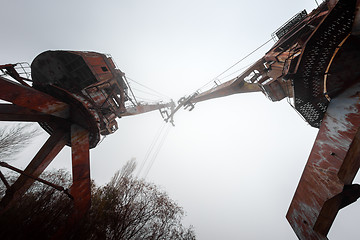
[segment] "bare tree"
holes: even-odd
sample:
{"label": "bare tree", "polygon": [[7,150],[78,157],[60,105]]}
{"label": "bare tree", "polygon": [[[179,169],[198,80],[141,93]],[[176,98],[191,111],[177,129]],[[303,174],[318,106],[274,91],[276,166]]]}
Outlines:
{"label": "bare tree", "polygon": [[[30,144],[32,139],[40,134],[39,128],[35,128],[33,124],[22,124],[16,123],[18,124],[6,125],[2,125],[0,128],[0,162],[4,163],[4,162],[15,159],[17,154],[21,152],[24,148]],[[1,170],[0,171],[0,178],[2,183],[7,187],[9,187],[8,183]]]}
{"label": "bare tree", "polygon": [[[90,220],[88,224],[89,229],[97,229],[97,233],[102,235],[106,239],[195,239],[195,234],[191,227],[186,229],[181,222],[184,215],[183,209],[176,204],[167,194],[159,189],[156,185],[134,178],[133,175],[136,165],[134,159],[126,164],[121,171],[117,172],[108,184],[98,190],[94,196]],[[92,236],[88,239],[97,239]]]}
{"label": "bare tree", "polygon": [[[165,192],[160,190],[156,185],[137,179],[133,175],[136,165],[135,160],[126,163],[122,170],[117,172],[108,184],[98,187],[93,184],[92,189],[92,205],[88,215],[76,228],[69,230],[70,239],[148,239],[195,239],[195,234],[192,227],[184,227],[182,223],[184,212]],[[67,196],[48,187],[36,183],[14,207],[7,211],[5,216],[0,216],[0,239],[16,239],[33,238],[46,239],[51,237],[58,227],[62,225],[71,212],[71,201]],[[68,173],[61,171],[42,174],[42,178],[52,181],[59,185],[69,186],[71,181]]]}
{"label": "bare tree", "polygon": [[0,161],[13,160],[18,153],[31,143],[31,141],[34,137],[38,136],[41,132],[38,128],[34,127],[34,125],[30,124],[13,124],[11,125],[6,125],[0,128]]}

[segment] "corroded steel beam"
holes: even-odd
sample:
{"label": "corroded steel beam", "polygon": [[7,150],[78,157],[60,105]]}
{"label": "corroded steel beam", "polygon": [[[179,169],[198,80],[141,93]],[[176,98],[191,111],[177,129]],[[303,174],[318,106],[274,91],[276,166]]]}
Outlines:
{"label": "corroded steel beam", "polygon": [[[0,214],[2,214],[26,192],[35,180],[39,180],[39,176],[63,148],[71,135],[73,175],[73,183],[70,190],[74,203],[74,212],[69,218],[65,227],[73,227],[76,223],[82,219],[89,209],[91,203],[89,149],[89,131],[75,124],[70,125],[77,117],[70,118],[70,109],[69,105],[47,94],[30,87],[24,86],[4,78],[0,77],[0,99],[14,104],[0,104],[0,121],[35,121],[50,124],[53,128],[49,138],[30,163],[15,182],[15,183],[8,187],[5,195],[0,202]],[[60,240],[66,231],[61,231]],[[78,112],[73,110],[73,114],[78,115]]]}
{"label": "corroded steel beam", "polygon": [[244,81],[238,81],[238,77],[234,79],[227,82],[217,86],[201,94],[200,94],[191,101],[193,103],[199,102],[215,98],[223,97],[226,96],[239,93],[244,93],[257,92],[261,91],[261,89],[258,84],[250,83],[248,83]]}
{"label": "corroded steel beam", "polygon": [[69,108],[68,104],[64,103],[49,95],[29,87],[23,86],[7,79],[0,77],[0,86],[1,84],[0,93],[0,99],[13,103],[17,105],[41,112],[42,113],[53,115],[58,117],[67,118],[69,117]]}
{"label": "corroded steel beam", "polygon": [[159,103],[149,104],[139,104],[135,106],[129,107],[126,110],[126,112],[118,114],[118,116],[129,116],[136,115],[152,111],[156,110],[160,110],[163,108],[174,108],[175,106],[176,105],[172,102],[167,103],[157,102]]}
{"label": "corroded steel beam", "polygon": [[73,198],[74,208],[72,214],[68,217],[67,221],[64,225],[60,227],[52,238],[53,240],[62,239],[66,239],[70,237],[68,229],[76,229],[77,225],[84,217],[90,208],[91,204],[91,185],[90,172],[89,149],[89,132],[81,127],[75,124],[71,125],[71,137],[72,159],[72,167],[73,183],[70,189],[70,193]]}
{"label": "corroded steel beam", "polygon": [[359,185],[351,185],[360,165],[360,133],[359,129],[360,125],[360,84],[358,83],[347,90],[331,101],[329,105],[307,163],[290,206],[286,217],[300,240],[310,240],[327,239],[327,234],[337,214],[340,209],[357,200],[360,195],[360,189]]}
{"label": "corroded steel beam", "polygon": [[245,71],[240,75],[235,78],[216,86],[211,89],[199,94],[193,98],[190,102],[195,103],[207,100],[226,96],[239,93],[243,93],[258,92],[262,90],[257,83],[246,82],[245,79],[249,74],[256,70],[260,69],[261,74],[263,74],[262,70],[264,69],[264,59],[261,58]]}
{"label": "corroded steel beam", "polygon": [[68,124],[66,120],[62,118],[56,117],[52,115],[44,114],[40,112],[12,104],[0,104],[0,121],[13,121],[34,122],[57,122],[62,125],[64,125]]}
{"label": "corroded steel beam", "polygon": [[[3,167],[7,168],[21,174],[26,176],[51,187],[59,191],[61,191],[67,195],[68,195],[69,198],[73,199],[73,197],[69,194],[68,190],[63,187],[50,182],[41,178],[33,176],[29,174],[24,171],[13,166],[8,164],[8,163],[0,161],[0,166]],[[7,188],[11,187],[10,186],[4,182]],[[0,173],[0,178],[3,180],[1,172]]]}
{"label": "corroded steel beam", "polygon": [[[24,172],[35,177],[38,177],[52,161],[57,154],[62,150],[66,143],[67,131],[62,129],[57,129],[49,138],[45,143],[26,168]],[[20,175],[20,176],[10,188],[6,191],[6,195],[1,199],[0,204],[0,214],[8,208],[12,203],[20,198],[27,190],[32,184],[35,180],[28,177],[24,175]]]}
{"label": "corroded steel beam", "polygon": [[71,137],[72,159],[72,167],[73,183],[70,189],[70,193],[74,198],[74,209],[75,211],[73,215],[74,220],[78,221],[84,216],[89,209],[91,204],[91,185],[90,172],[89,149],[89,132],[86,130],[75,124],[71,125]]}
{"label": "corroded steel beam", "polygon": [[[59,129],[49,138],[33,159],[24,171],[28,174],[38,177],[51,162],[53,159],[61,150],[65,145],[66,132]],[[8,207],[15,201],[21,197],[31,185],[34,181],[33,179],[26,177],[28,176],[21,175],[16,181],[6,192],[6,194],[3,198],[0,203],[0,213]]]}

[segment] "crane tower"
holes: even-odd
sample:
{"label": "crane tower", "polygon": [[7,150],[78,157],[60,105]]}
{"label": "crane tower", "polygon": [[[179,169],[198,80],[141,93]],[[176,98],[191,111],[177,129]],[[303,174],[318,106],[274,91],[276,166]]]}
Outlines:
{"label": "crane tower", "polygon": [[217,84],[209,90],[192,94],[179,100],[179,104],[166,120],[171,121],[174,114],[181,106],[192,109],[196,103],[210,99],[216,98],[238,93],[262,92],[272,101],[278,101],[287,98],[292,106],[312,127],[319,128],[318,134],[288,211],[286,217],[299,239],[304,240],[326,239],[331,226],[339,210],[356,201],[360,196],[360,185],[352,183],[360,165],[360,15],[360,0],[327,0],[310,13],[303,11],[299,12],[271,35],[276,42],[266,54],[236,78],[221,84]]}
{"label": "crane tower", "polygon": [[[0,166],[9,168],[22,174],[11,186],[0,172],[0,176],[7,187],[6,193],[0,201],[0,215],[6,212],[24,194],[34,181],[40,181],[66,193],[73,200],[74,210],[66,225],[58,231],[54,238],[65,239],[66,227],[73,227],[86,213],[90,207],[91,198],[89,149],[94,148],[98,145],[101,137],[114,133],[118,128],[116,118],[143,113],[164,108],[172,107],[173,102],[165,103],[161,102],[150,104],[137,102],[126,79],[125,74],[118,69],[110,56],[94,52],[74,51],[46,51],[35,58],[31,65],[31,78],[28,72],[29,68],[21,64],[11,64],[1,65],[0,86],[0,121],[15,121],[36,122],[51,135],[48,139],[23,171],[4,162],[0,162]],[[72,148],[72,169],[73,183],[69,191],[39,178],[40,175],[66,144]]]}

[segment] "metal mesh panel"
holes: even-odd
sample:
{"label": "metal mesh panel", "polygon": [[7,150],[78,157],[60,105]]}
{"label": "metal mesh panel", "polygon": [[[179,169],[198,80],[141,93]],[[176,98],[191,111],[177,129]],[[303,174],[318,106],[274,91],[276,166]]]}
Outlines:
{"label": "metal mesh panel", "polygon": [[293,80],[295,97],[295,107],[311,126],[315,127],[319,127],[328,104],[328,102],[324,95],[323,82],[325,71],[335,50],[338,45],[347,35],[351,31],[354,15],[352,11],[355,0],[350,1],[340,1],[327,17],[319,28],[314,34],[307,44],[304,52],[296,75]]}

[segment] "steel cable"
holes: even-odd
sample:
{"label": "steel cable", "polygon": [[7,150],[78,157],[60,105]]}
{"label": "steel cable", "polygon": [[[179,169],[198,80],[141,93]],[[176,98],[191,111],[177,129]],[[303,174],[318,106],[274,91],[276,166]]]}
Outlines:
{"label": "steel cable", "polygon": [[144,167],[144,166],[148,160],[150,155],[154,148],[154,147],[158,141],[159,138],[166,124],[167,123],[163,122],[162,123],[157,132],[145,155],[145,156],[138,170],[137,174],[138,178]]}
{"label": "steel cable", "polygon": [[153,89],[143,84],[138,82],[131,78],[127,77],[127,79],[143,87],[156,93],[163,97],[165,97],[171,99],[171,97],[167,96],[167,95]]}
{"label": "steel cable", "polygon": [[167,128],[165,132],[161,138],[160,142],[157,147],[157,148],[154,153],[149,165],[148,166],[145,172],[143,179],[145,179],[147,176],[155,161],[162,147],[163,146],[166,139],[171,128],[172,127],[168,124],[167,123]]}
{"label": "steel cable", "polygon": [[238,64],[246,59],[260,49],[274,39],[271,38],[270,39],[266,41],[266,42],[262,44],[254,50],[238,61],[229,67],[224,71],[211,80],[207,83],[198,89],[197,91],[199,91],[203,88],[210,83],[215,81],[219,79],[218,78],[228,71],[234,67]]}

